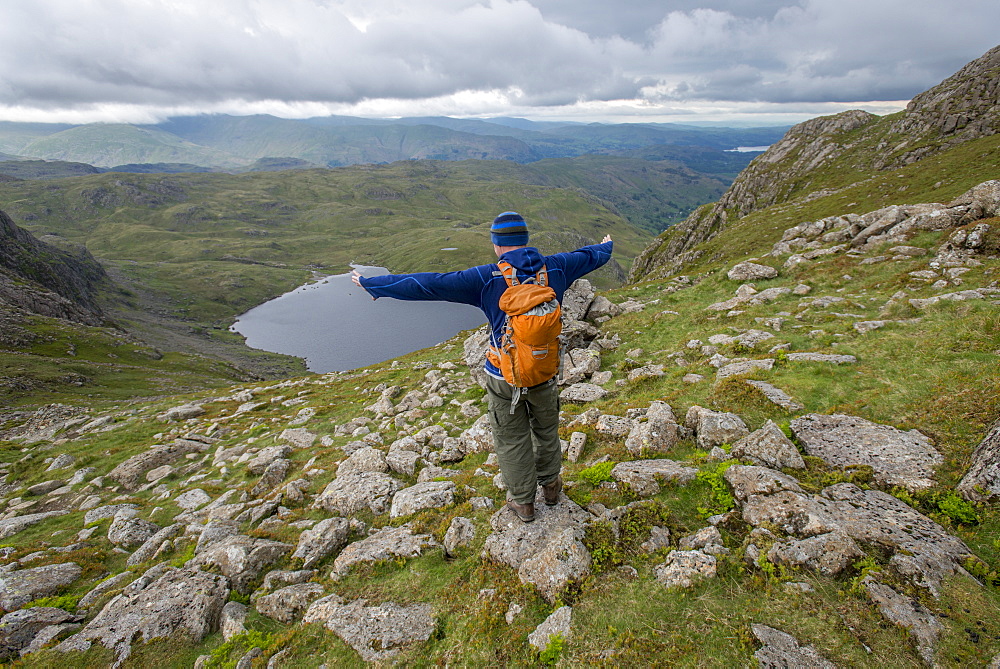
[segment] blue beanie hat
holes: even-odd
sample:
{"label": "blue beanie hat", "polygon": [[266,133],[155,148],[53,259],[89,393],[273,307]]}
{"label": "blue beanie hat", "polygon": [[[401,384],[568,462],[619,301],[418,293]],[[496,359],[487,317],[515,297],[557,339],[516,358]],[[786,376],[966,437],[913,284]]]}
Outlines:
{"label": "blue beanie hat", "polygon": [[498,246],[524,246],[528,244],[529,237],[525,220],[521,215],[515,212],[504,212],[495,218],[490,230],[492,243]]}

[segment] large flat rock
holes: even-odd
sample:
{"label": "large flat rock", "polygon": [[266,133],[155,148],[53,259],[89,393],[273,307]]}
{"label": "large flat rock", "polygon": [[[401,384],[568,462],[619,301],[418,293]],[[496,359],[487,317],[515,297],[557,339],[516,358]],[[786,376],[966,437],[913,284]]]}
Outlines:
{"label": "large flat rock", "polygon": [[931,444],[930,439],[916,430],[905,432],[891,426],[875,423],[858,417],[841,414],[826,415],[809,414],[791,421],[791,430],[803,445],[808,455],[817,456],[832,466],[870,465],[881,484],[902,486],[911,491],[926,489],[934,485],[935,468],[943,462],[943,457]]}

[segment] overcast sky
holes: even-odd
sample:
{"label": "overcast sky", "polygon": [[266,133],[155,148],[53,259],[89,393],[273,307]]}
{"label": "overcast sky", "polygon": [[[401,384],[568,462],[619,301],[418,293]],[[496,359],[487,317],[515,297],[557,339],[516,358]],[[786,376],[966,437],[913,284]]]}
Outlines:
{"label": "overcast sky", "polygon": [[787,123],[855,107],[887,114],[1000,43],[1000,0],[0,0],[0,120],[79,122],[154,122],[173,115],[213,112],[301,117],[340,114],[383,117],[428,115],[525,117],[539,120]]}

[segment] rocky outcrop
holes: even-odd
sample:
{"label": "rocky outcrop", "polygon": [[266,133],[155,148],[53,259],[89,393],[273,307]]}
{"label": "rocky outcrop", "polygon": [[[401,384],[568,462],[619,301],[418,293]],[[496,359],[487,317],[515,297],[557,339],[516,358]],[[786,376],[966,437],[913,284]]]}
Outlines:
{"label": "rocky outcrop", "polygon": [[104,319],[97,301],[97,293],[108,280],[104,270],[82,246],[72,253],[42,242],[15,224],[6,213],[0,211],[0,301],[40,315],[66,319],[89,325],[100,325]]}
{"label": "rocky outcrop", "polygon": [[856,110],[810,120],[795,126],[777,143],[755,159],[738,177],[718,202],[701,207],[685,220],[656,239],[636,258],[629,275],[629,282],[674,275],[701,253],[696,246],[710,239],[736,220],[755,211],[811,193],[812,185],[811,173],[821,167],[842,164],[858,172],[894,169],[934,155],[963,142],[1000,132],[1000,114],[997,109],[1000,51],[998,46],[970,63],[944,82],[913,98],[900,118],[880,118],[866,112]]}
{"label": "rocky outcrop", "polygon": [[988,502],[1000,499],[1000,421],[997,421],[974,451],[972,458],[971,465],[957,487],[958,492],[968,500],[980,502]]}

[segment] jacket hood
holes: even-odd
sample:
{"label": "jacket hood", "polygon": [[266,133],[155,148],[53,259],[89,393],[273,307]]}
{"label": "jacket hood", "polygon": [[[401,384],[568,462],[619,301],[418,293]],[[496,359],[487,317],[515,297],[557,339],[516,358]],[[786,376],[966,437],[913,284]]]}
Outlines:
{"label": "jacket hood", "polygon": [[518,270],[528,273],[536,273],[544,264],[544,258],[537,248],[533,247],[525,247],[505,252],[497,261],[503,260],[509,263]]}

